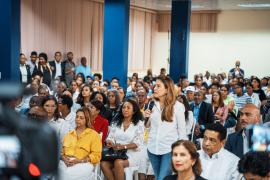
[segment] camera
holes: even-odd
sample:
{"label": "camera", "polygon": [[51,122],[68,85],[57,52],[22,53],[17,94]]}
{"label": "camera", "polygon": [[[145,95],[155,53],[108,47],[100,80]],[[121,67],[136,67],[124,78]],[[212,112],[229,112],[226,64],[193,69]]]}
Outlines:
{"label": "camera", "polygon": [[15,110],[9,107],[9,103],[18,97],[22,97],[24,88],[18,84],[1,82],[0,85],[0,179],[2,180],[14,178],[31,180],[32,179],[39,179],[46,176],[57,175],[58,162],[59,158],[59,150],[56,132],[45,122],[35,121],[29,120],[25,117],[20,116]]}

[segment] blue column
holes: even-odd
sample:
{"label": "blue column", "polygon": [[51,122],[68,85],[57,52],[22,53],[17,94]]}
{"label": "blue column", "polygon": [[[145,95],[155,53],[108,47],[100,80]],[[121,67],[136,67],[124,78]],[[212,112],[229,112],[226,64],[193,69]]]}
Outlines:
{"label": "blue column", "polygon": [[1,82],[2,80],[11,81],[19,81],[19,64],[20,42],[20,0],[0,0],[0,26],[1,24],[0,33],[0,53],[1,57],[0,62]]}
{"label": "blue column", "polygon": [[128,62],[128,50],[129,28],[129,18],[130,0],[105,0],[104,11],[104,34],[103,57],[103,79],[111,80],[111,78],[115,76],[120,78],[120,84],[122,87],[126,87],[127,76]]}
{"label": "blue column", "polygon": [[188,65],[189,43],[190,26],[191,6],[191,0],[187,0],[183,1],[173,0],[172,3],[171,24],[171,39],[170,60],[170,75],[174,82],[178,82],[178,79],[180,75],[184,75],[188,76]]}

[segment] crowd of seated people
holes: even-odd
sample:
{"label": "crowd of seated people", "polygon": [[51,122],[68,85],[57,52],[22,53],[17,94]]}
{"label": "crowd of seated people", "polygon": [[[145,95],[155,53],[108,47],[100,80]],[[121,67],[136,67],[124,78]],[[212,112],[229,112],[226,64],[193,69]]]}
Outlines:
{"label": "crowd of seated people", "polygon": [[[18,113],[31,119],[37,117],[41,118],[56,130],[59,141],[61,153],[59,167],[60,177],[65,180],[82,179],[92,179],[95,166],[100,166],[103,176],[109,180],[122,180],[125,176],[124,168],[137,167],[140,180],[151,179],[161,180],[166,179],[195,179],[226,180],[241,179],[243,173],[246,178],[243,161],[238,165],[239,160],[249,152],[248,140],[246,129],[248,125],[268,123],[270,119],[270,77],[259,78],[255,76],[245,77],[244,70],[240,68],[240,62],[236,61],[236,67],[230,70],[229,73],[211,74],[207,71],[204,75],[199,73],[194,76],[194,81],[189,81],[186,76],[181,76],[178,82],[174,82],[166,73],[166,69],[162,68],[159,75],[154,76],[150,68],[144,77],[139,77],[138,72],[128,79],[127,84],[120,84],[117,76],[109,80],[102,80],[102,75],[98,73],[93,74],[85,57],[81,57],[81,63],[77,67],[73,61],[73,52],[68,52],[66,61],[62,59],[62,52],[55,52],[54,60],[49,61],[46,53],[40,53],[32,52],[28,62],[24,54],[20,54],[20,74],[22,85],[27,88],[32,90],[32,94],[24,96],[13,107]],[[126,150],[127,159],[117,159],[112,161],[102,160],[102,151],[105,147],[117,150]],[[29,113],[43,111],[43,117]],[[266,177],[270,178],[269,172]]]}

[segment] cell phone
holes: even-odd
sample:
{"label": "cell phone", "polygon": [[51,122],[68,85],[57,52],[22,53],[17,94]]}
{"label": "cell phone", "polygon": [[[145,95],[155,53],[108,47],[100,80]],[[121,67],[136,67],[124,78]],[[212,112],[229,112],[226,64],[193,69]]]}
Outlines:
{"label": "cell phone", "polygon": [[253,125],[248,127],[246,133],[247,131],[248,143],[249,147],[251,151],[265,151],[270,152],[270,127],[268,127],[260,125]]}

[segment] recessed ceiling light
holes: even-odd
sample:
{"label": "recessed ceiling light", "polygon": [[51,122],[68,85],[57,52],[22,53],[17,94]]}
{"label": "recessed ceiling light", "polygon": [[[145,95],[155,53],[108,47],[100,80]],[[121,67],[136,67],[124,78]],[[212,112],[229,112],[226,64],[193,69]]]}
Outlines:
{"label": "recessed ceiling light", "polygon": [[237,6],[241,7],[250,8],[269,8],[270,6],[270,4],[261,4],[249,3],[247,4],[238,4]]}

